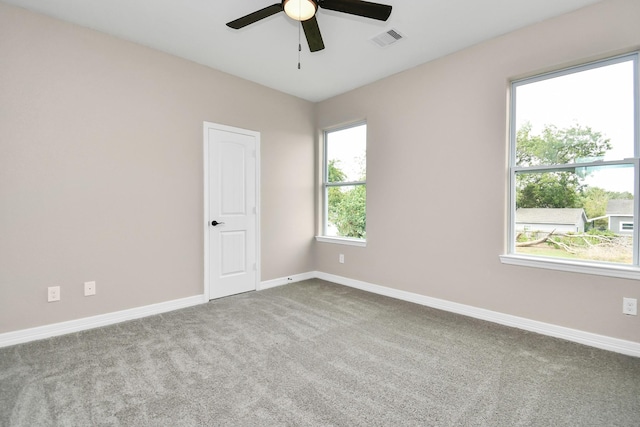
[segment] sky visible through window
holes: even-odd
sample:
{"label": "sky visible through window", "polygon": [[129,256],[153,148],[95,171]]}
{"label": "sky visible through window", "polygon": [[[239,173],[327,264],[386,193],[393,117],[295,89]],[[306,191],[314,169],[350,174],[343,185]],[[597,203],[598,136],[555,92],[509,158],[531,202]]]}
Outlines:
{"label": "sky visible through window", "polygon": [[362,124],[357,126],[327,133],[327,162],[336,161],[335,166],[344,172],[346,177],[345,181],[352,182],[363,180],[367,177],[362,175],[366,172],[366,125]]}

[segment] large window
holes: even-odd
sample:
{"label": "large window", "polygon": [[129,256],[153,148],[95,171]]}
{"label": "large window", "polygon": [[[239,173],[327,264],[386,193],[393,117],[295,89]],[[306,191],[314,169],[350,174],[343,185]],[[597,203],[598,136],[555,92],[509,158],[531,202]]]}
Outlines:
{"label": "large window", "polygon": [[634,231],[638,216],[639,147],[638,142],[638,57],[636,53],[513,82],[511,94],[510,150],[510,207],[509,254],[519,258],[566,265],[570,264],[615,270],[639,267],[638,236]]}
{"label": "large window", "polygon": [[324,155],[323,192],[324,198],[323,229],[323,236],[333,238],[352,239],[363,242],[366,238],[366,123],[360,123],[347,127],[324,131]]}

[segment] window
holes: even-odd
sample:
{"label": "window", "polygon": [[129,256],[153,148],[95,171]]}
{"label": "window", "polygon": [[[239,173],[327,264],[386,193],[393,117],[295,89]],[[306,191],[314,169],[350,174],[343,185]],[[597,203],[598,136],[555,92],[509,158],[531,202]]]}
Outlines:
{"label": "window", "polygon": [[324,131],[323,191],[323,228],[322,235],[336,241],[342,241],[363,242],[366,238],[366,123],[360,123],[346,127]]}
{"label": "window", "polygon": [[[597,269],[619,270],[640,267],[638,256],[638,237],[633,228],[638,212],[637,194],[639,177],[638,116],[638,54],[634,53],[513,82],[511,87],[509,252],[502,262],[565,269],[557,265],[579,265]],[[630,217],[622,224],[611,220],[616,214]],[[596,274],[612,273],[592,270]],[[515,258],[525,261],[516,263]],[[535,262],[526,264],[527,259]]]}
{"label": "window", "polygon": [[620,225],[620,231],[632,231],[633,229],[633,223],[626,222],[622,222]]}

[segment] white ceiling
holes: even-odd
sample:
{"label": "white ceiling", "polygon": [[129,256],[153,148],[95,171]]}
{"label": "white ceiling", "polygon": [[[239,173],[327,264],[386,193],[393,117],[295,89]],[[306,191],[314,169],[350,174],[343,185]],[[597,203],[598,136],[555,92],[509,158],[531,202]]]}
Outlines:
{"label": "white ceiling", "polygon": [[[15,5],[87,27],[166,52],[311,101],[320,101],[527,25],[568,12],[602,0],[383,0],[379,2],[394,6],[389,21],[383,22],[319,8],[317,18],[326,49],[310,54],[302,31],[301,69],[297,69],[299,24],[280,13],[239,30],[229,29],[225,23],[277,2],[271,0],[1,0],[6,3]],[[403,40],[381,49],[369,39],[393,28],[405,36]]]}

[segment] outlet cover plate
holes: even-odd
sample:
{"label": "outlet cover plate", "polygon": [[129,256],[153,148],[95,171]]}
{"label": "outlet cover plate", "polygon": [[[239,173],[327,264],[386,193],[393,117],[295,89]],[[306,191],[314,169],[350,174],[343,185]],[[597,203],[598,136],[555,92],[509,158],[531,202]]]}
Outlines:
{"label": "outlet cover plate", "polygon": [[52,286],[48,287],[48,302],[53,302],[60,301],[60,286]]}
{"label": "outlet cover plate", "polygon": [[633,298],[628,298],[624,297],[623,300],[623,314],[632,315],[637,315],[637,299]]}
{"label": "outlet cover plate", "polygon": [[91,296],[96,294],[96,283],[95,281],[91,281],[89,282],[85,282],[84,285],[84,295],[87,296]]}

